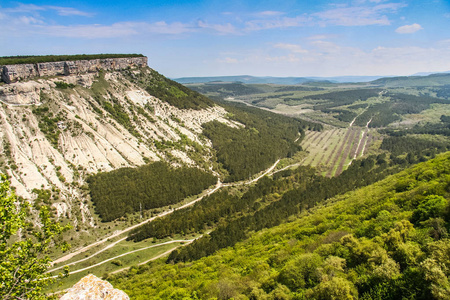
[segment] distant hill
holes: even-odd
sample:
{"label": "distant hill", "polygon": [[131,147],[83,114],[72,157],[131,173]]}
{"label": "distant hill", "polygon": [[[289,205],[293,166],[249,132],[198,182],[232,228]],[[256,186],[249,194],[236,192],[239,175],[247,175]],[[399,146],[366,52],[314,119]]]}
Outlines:
{"label": "distant hill", "polygon": [[232,76],[198,77],[189,77],[177,78],[173,80],[182,84],[191,83],[198,83],[221,82],[240,82],[248,84],[281,84],[290,85],[301,84],[312,80],[311,78],[297,77],[259,77],[244,75],[240,76]]}
{"label": "distant hill", "polygon": [[182,84],[195,83],[225,82],[240,82],[248,84],[275,84],[290,85],[303,84],[313,82],[329,82],[333,83],[356,82],[369,82],[383,77],[381,76],[347,76],[325,77],[271,77],[269,76],[261,77],[245,75],[239,76],[224,76],[202,77],[185,77],[172,79],[175,81]]}
{"label": "distant hill", "polygon": [[382,78],[369,82],[372,84],[380,86],[391,87],[406,87],[429,86],[437,86],[446,85],[450,84],[450,73],[441,73],[437,74],[433,74],[426,76],[406,76],[386,78]]}

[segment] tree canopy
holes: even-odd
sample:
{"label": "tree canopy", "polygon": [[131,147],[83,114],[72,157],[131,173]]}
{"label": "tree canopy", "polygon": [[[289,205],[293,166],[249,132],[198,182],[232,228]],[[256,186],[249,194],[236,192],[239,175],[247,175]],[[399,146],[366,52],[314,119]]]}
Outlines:
{"label": "tree canopy", "polygon": [[34,225],[28,220],[32,217],[27,215],[29,206],[27,202],[19,200],[16,196],[10,189],[9,183],[4,175],[0,174],[0,293],[1,299],[46,299],[43,293],[43,288],[54,279],[49,277],[45,272],[50,266],[51,261],[48,255],[48,251],[50,247],[60,246],[64,250],[68,250],[68,245],[56,239],[57,236],[70,227],[62,226],[52,220],[51,215],[47,207],[42,206],[39,213],[38,221],[39,227]]}

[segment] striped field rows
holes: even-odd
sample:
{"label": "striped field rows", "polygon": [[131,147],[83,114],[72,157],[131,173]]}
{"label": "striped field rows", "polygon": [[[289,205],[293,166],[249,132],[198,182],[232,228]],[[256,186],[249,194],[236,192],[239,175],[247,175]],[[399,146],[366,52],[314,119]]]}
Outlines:
{"label": "striped field rows", "polygon": [[367,128],[355,127],[351,127],[344,129],[332,129],[319,132],[313,131],[307,131],[301,145],[303,149],[310,153],[303,162],[302,165],[309,165],[318,168],[325,176],[333,176],[338,175],[348,167],[354,159],[362,157],[367,151],[369,147],[377,138],[373,135],[373,131]]}

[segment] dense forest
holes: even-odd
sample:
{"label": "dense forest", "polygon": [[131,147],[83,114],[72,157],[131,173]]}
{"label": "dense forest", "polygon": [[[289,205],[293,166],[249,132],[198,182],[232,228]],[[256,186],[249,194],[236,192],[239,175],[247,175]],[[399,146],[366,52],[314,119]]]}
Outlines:
{"label": "dense forest", "polygon": [[8,56],[0,57],[0,65],[23,64],[31,64],[49,62],[67,61],[88,60],[96,59],[117,58],[140,57],[145,56],[141,54],[81,54],[79,55],[57,55],[35,56]]}
{"label": "dense forest", "polygon": [[[299,210],[295,213],[298,217],[291,222],[271,229],[258,232],[249,239],[217,252],[211,256],[187,263],[165,264],[157,262],[134,268],[129,272],[111,276],[107,279],[116,287],[124,290],[134,299],[232,299],[384,299],[449,299],[450,284],[448,280],[450,273],[450,243],[447,236],[450,225],[449,200],[450,152],[371,185],[323,202],[308,210]],[[290,197],[300,203],[303,193],[294,192]],[[347,183],[352,184],[353,175]],[[343,182],[336,182],[338,188]]]}
{"label": "dense forest", "polygon": [[96,174],[88,178],[91,197],[97,212],[103,221],[110,221],[141,209],[148,209],[170,205],[178,202],[191,195],[198,194],[208,187],[216,183],[216,177],[197,168],[190,168],[186,167],[176,168],[171,168],[167,163],[161,162],[156,162],[151,164],[146,165],[135,168],[122,168],[109,172]]}
{"label": "dense forest", "polygon": [[447,103],[448,101],[441,99],[428,96],[417,96],[399,93],[394,93],[390,92],[383,95],[384,97],[388,97],[389,101],[372,105],[355,119],[355,124],[359,126],[365,126],[370,121],[369,127],[375,128],[384,127],[393,122],[401,119],[401,115],[410,114],[416,114],[421,112],[426,109],[430,108],[430,105],[434,103]]}
{"label": "dense forest", "polygon": [[289,189],[296,188],[307,183],[306,177],[313,176],[315,172],[312,168],[303,167],[294,171],[288,170],[283,172],[279,172],[272,180],[270,177],[264,177],[258,181],[256,185],[250,188],[241,196],[233,195],[225,191],[215,193],[205,198],[191,207],[184,210],[179,210],[168,216],[146,224],[134,230],[130,235],[129,240],[140,241],[149,238],[156,238],[161,239],[176,234],[186,234],[196,232],[201,232],[219,223],[229,222],[234,219],[245,214],[253,213],[262,208],[268,203],[280,200],[272,194],[281,194],[285,192]]}
{"label": "dense forest", "polygon": [[245,106],[241,104],[231,105],[227,105],[223,104],[229,113],[229,117],[233,120],[243,124],[245,128],[233,128],[217,121],[210,122],[203,125],[203,134],[212,140],[213,147],[217,152],[217,159],[229,173],[228,177],[223,181],[227,182],[245,179],[254,174],[267,168],[279,158],[289,157],[301,149],[298,145],[304,134],[304,129],[315,130],[321,130],[322,125],[298,119],[289,118],[269,112]]}
{"label": "dense forest", "polygon": [[353,89],[355,90],[341,91],[335,91],[327,93],[314,95],[305,96],[304,99],[319,100],[326,101],[322,104],[313,105],[315,110],[320,110],[345,105],[349,105],[355,102],[360,101],[365,101],[372,97],[378,97],[382,89]]}
{"label": "dense forest", "polygon": [[192,261],[212,254],[219,249],[231,246],[238,242],[243,240],[248,237],[248,233],[266,228],[270,228],[280,224],[286,220],[291,216],[296,215],[311,208],[329,198],[334,196],[377,181],[399,169],[395,167],[390,168],[386,161],[380,157],[371,157],[354,163],[338,177],[328,178],[320,176],[315,174],[314,170],[307,168],[302,168],[296,169],[299,187],[286,191],[280,199],[271,203],[265,207],[245,216],[235,219],[223,224],[206,236],[179,250],[172,252],[167,262]]}
{"label": "dense forest", "polygon": [[435,123],[417,124],[409,129],[400,128],[398,129],[392,128],[386,129],[381,131],[381,133],[387,134],[391,136],[404,136],[410,134],[422,134],[437,135],[450,136],[450,117],[445,115],[440,116],[440,122]]}

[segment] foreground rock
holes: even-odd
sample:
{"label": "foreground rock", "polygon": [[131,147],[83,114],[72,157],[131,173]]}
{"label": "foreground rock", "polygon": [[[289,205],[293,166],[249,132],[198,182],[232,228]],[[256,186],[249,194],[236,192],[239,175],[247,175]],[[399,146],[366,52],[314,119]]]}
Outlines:
{"label": "foreground rock", "polygon": [[114,289],[112,285],[108,282],[104,281],[93,275],[89,274],[83,278],[71,288],[70,288],[68,292],[59,299],[62,300],[128,300],[130,299],[126,293],[118,289]]}

